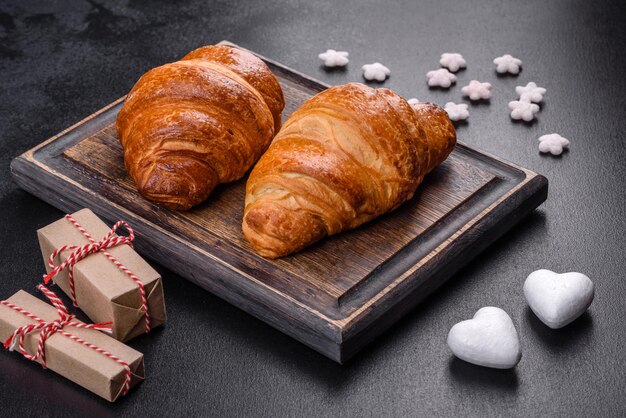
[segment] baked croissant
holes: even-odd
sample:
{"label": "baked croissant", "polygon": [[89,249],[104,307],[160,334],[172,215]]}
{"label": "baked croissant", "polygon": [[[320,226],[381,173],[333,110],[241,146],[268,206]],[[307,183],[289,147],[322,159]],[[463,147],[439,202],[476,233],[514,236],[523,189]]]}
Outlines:
{"label": "baked croissant", "polygon": [[358,226],[394,209],[412,197],[425,175],[446,159],[456,144],[456,132],[446,112],[433,104],[423,103],[411,106],[400,96],[388,89],[373,89],[362,84],[352,83],[327,89],[309,100],[290,116],[266,152],[257,163],[247,180],[243,226],[243,234],[256,252],[265,257],[276,258],[295,252],[323,238]]}
{"label": "baked croissant", "polygon": [[265,63],[250,53],[236,48],[224,46],[206,46],[193,51],[179,61],[154,68],[141,77],[129,94],[117,118],[117,129],[123,149],[126,169],[135,182],[140,193],[148,199],[174,210],[186,210],[206,199],[217,185],[239,179],[245,174],[268,147],[274,135],[280,129],[284,98],[280,85]]}

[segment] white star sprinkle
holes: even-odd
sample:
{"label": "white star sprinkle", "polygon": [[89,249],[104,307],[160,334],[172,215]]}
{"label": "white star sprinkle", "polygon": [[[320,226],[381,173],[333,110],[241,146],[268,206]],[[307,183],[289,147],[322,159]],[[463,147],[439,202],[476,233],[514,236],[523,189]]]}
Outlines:
{"label": "white star sprinkle", "polygon": [[453,121],[465,120],[469,117],[468,104],[456,104],[452,102],[445,103],[444,109],[448,114],[449,118]]}
{"label": "white star sprinkle", "polygon": [[347,51],[337,51],[332,49],[328,49],[327,51],[318,55],[319,59],[323,60],[326,67],[333,67],[344,66],[348,64],[349,60],[348,58],[349,54]]}
{"label": "white star sprinkle", "polygon": [[429,71],[426,75],[429,87],[434,87],[436,86],[444,88],[449,88],[452,84],[456,82],[457,77],[446,69],[444,68],[441,69]]}
{"label": "white star sprinkle", "polygon": [[490,90],[492,86],[489,82],[480,82],[476,80],[471,80],[469,84],[463,87],[462,90],[463,95],[468,96],[470,100],[474,100],[489,99],[491,96],[491,92]]}
{"label": "white star sprinkle", "polygon": [[521,101],[528,101],[536,103],[540,103],[543,99],[543,95],[546,93],[546,89],[542,87],[538,87],[536,83],[530,82],[525,86],[517,86],[515,90],[519,96]]}
{"label": "white star sprinkle", "polygon": [[367,80],[371,81],[374,80],[382,82],[390,75],[391,71],[385,66],[378,62],[371,64],[366,64],[362,66],[363,73],[363,77]]}
{"label": "white star sprinkle", "polygon": [[544,135],[538,138],[539,142],[539,151],[542,153],[550,153],[553,155],[560,155],[564,149],[568,148],[570,141],[558,134],[554,133],[552,134]]}
{"label": "white star sprinkle", "polygon": [[496,71],[501,74],[510,73],[515,75],[519,73],[521,65],[522,65],[522,61],[508,54],[504,55],[493,60],[496,65]]}
{"label": "white star sprinkle", "polygon": [[529,122],[533,120],[535,115],[539,110],[539,105],[526,101],[511,101],[508,105],[511,110],[510,118],[517,120],[523,120]]}
{"label": "white star sprinkle", "polygon": [[444,53],[441,55],[440,64],[444,67],[446,67],[449,71],[453,72],[457,72],[462,68],[466,68],[466,62],[462,55],[457,53]]}
{"label": "white star sprinkle", "polygon": [[419,103],[419,100],[416,98],[412,98],[407,100],[408,104],[413,105],[415,105]]}

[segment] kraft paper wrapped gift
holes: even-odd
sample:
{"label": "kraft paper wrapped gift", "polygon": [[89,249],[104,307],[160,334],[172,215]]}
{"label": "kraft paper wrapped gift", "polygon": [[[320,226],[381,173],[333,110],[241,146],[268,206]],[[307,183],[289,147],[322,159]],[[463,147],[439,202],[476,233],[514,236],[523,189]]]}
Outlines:
{"label": "kraft paper wrapped gift", "polygon": [[[113,337],[124,342],[129,340],[147,331],[145,311],[142,307],[142,299],[139,285],[122,269],[116,265],[102,250],[88,255],[73,266],[75,296],[78,307],[94,322],[113,322]],[[122,244],[105,250],[140,280],[144,287],[147,300],[149,327],[151,329],[164,323],[166,318],[162,281],[160,275],[128,245]],[[85,246],[91,242],[67,216],[37,231],[41,250],[48,273],[52,270],[48,261],[54,251],[64,246]],[[89,209],[83,209],[70,215],[97,243],[112,230]],[[54,276],[52,280],[71,298],[71,290],[67,267]],[[68,248],[57,255],[53,261],[55,265],[59,265],[73,253],[74,249]]]}
{"label": "kraft paper wrapped gift", "polygon": [[[99,330],[82,328],[66,325],[50,335],[44,342],[45,367],[112,402],[144,379],[144,365],[143,354],[112,338]],[[40,322],[6,305],[9,302],[46,322],[60,320],[59,312],[52,306],[25,291],[21,290],[0,305],[0,339],[3,343],[20,327],[30,324],[39,324]],[[25,334],[23,348],[31,355],[36,355],[42,330],[34,330]],[[63,331],[117,358],[117,360],[63,334]],[[72,319],[71,322],[82,324],[80,320]],[[37,361],[42,364],[44,363],[40,357]]]}

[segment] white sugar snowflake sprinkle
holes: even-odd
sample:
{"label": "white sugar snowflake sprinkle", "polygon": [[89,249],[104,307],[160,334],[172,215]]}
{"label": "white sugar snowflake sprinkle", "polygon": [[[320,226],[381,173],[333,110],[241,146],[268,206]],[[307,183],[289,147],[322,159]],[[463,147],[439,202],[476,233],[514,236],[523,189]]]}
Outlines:
{"label": "white sugar snowflake sprinkle", "polygon": [[436,87],[449,88],[452,84],[456,82],[457,78],[456,76],[446,69],[444,68],[441,69],[429,71],[426,75],[429,87]]}
{"label": "white sugar snowflake sprinkle", "polygon": [[453,121],[465,120],[469,117],[468,104],[458,104],[451,102],[445,103],[444,109],[448,114],[449,118]]}
{"label": "white sugar snowflake sprinkle", "polygon": [[332,49],[328,49],[327,51],[318,55],[319,59],[323,61],[326,67],[339,67],[347,65],[349,61],[348,57],[349,53],[346,51],[337,51]]}
{"label": "white sugar snowflake sprinkle", "polygon": [[515,90],[519,96],[521,101],[528,101],[536,103],[540,103],[543,99],[543,95],[546,93],[546,89],[542,87],[538,87],[536,83],[532,82],[528,82],[526,86],[517,86]]}
{"label": "white sugar snowflake sprinkle", "polygon": [[447,69],[452,72],[457,72],[462,68],[466,68],[466,62],[462,55],[458,53],[443,53],[440,60],[440,64]]}
{"label": "white sugar snowflake sprinkle", "polygon": [[419,103],[419,100],[416,98],[410,98],[412,99],[408,99],[407,102],[411,105],[415,105]]}
{"label": "white sugar snowflake sprinkle", "polygon": [[371,81],[374,80],[381,82],[385,80],[389,76],[391,72],[389,68],[378,62],[371,64],[366,64],[362,66],[363,73],[363,77],[367,80]]}
{"label": "white sugar snowflake sprinkle", "polygon": [[464,95],[469,97],[470,100],[474,100],[489,99],[491,96],[491,89],[492,85],[487,82],[480,82],[476,80],[471,80],[470,83],[462,88],[462,91]]}
{"label": "white sugar snowflake sprinkle", "polygon": [[552,134],[544,135],[538,138],[539,142],[539,151],[542,153],[550,153],[553,155],[561,155],[564,149],[568,148],[570,143],[569,140],[556,133]]}
{"label": "white sugar snowflake sprinkle", "polygon": [[506,54],[493,60],[496,65],[496,71],[501,74],[509,73],[515,75],[519,73],[522,62],[521,60],[510,55]]}
{"label": "white sugar snowflake sprinkle", "polygon": [[511,110],[510,115],[512,119],[517,120],[523,120],[529,122],[533,120],[535,115],[539,110],[539,105],[526,101],[511,101],[508,105]]}

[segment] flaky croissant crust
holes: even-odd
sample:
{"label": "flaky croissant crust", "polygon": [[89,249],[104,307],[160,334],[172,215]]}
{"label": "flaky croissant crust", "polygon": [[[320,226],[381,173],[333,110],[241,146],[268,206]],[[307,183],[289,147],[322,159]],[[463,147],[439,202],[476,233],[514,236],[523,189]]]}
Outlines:
{"label": "flaky croissant crust", "polygon": [[323,238],[358,226],[396,208],[412,196],[425,175],[443,161],[453,149],[456,142],[455,130],[444,110],[426,102],[411,107],[402,97],[387,89],[373,89],[357,82],[328,89],[309,100],[289,118],[266,152],[253,169],[247,182],[244,216],[242,228],[245,237],[260,255],[270,258],[280,257],[297,251]]}
{"label": "flaky croissant crust", "polygon": [[179,61],[155,68],[143,75],[130,92],[117,118],[117,129],[124,152],[125,166],[143,196],[171,209],[186,210],[206,199],[218,184],[234,181],[242,177],[267,148],[281,124],[281,113],[284,107],[284,99],[281,87],[267,66],[259,59],[246,51],[226,46],[206,46],[193,51]]}

